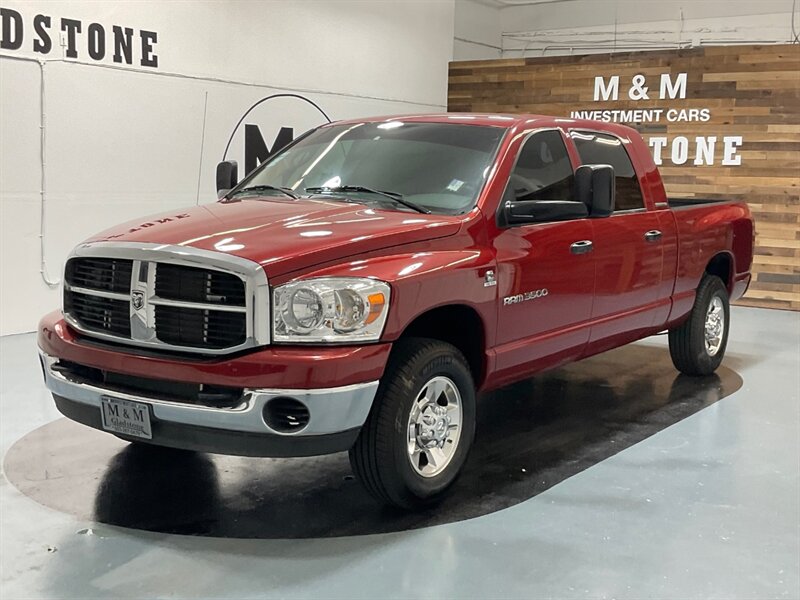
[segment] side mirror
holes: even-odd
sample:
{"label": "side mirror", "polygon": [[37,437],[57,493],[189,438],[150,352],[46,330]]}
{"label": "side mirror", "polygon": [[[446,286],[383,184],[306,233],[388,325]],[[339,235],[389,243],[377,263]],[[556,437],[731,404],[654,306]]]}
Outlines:
{"label": "side mirror", "polygon": [[609,165],[584,165],[577,168],[575,175],[576,199],[586,206],[591,217],[608,217],[614,212],[615,202],[615,179],[614,168]]}
{"label": "side mirror", "polygon": [[235,161],[224,161],[217,164],[216,175],[216,186],[218,198],[222,198],[228,192],[238,184],[238,163]]}
{"label": "side mirror", "polygon": [[506,224],[518,224],[561,221],[585,218],[590,214],[587,208],[582,202],[555,200],[533,200],[527,201],[506,202],[505,207]]}

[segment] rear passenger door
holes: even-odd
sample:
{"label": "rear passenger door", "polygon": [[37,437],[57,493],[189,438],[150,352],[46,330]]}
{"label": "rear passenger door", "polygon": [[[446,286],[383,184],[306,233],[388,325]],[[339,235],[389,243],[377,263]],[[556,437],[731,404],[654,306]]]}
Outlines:
{"label": "rear passenger door", "polygon": [[663,248],[658,216],[647,208],[633,165],[625,147],[626,141],[612,135],[589,131],[572,131],[570,135],[582,164],[607,164],[613,166],[615,171],[616,196],[614,213],[608,218],[592,219],[596,280],[593,307],[591,313],[592,324],[588,352],[593,353],[636,339],[653,326],[663,265]]}

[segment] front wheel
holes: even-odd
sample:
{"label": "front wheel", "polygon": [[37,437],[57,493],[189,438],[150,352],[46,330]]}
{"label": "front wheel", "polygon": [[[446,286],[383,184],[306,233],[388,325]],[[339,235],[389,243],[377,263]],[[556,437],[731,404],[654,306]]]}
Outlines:
{"label": "front wheel", "polygon": [[669,345],[672,361],[676,368],[686,375],[707,375],[715,371],[721,363],[726,349],[730,320],[728,292],[722,280],[717,276],[706,275],[701,281],[697,291],[694,305],[688,319],[681,325],[669,330]]}
{"label": "front wheel", "polygon": [[452,345],[436,340],[409,338],[397,343],[382,381],[371,412],[350,454],[351,466],[358,477],[372,495],[385,503],[408,509],[417,507],[436,501],[455,480],[466,459],[475,432],[475,392],[471,372],[461,352]]}

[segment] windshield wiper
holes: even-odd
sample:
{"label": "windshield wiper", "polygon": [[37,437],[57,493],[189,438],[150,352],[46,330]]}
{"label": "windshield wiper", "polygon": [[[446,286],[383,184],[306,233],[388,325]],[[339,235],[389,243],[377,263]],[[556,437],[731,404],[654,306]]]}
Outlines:
{"label": "windshield wiper", "polygon": [[356,185],[343,185],[332,187],[311,187],[305,188],[305,191],[311,193],[335,193],[362,192],[380,195],[423,214],[430,214],[430,211],[420,205],[403,198],[403,195],[397,192],[378,190],[364,186]]}
{"label": "windshield wiper", "polygon": [[230,198],[239,194],[247,193],[268,192],[277,191],[293,199],[299,199],[299,196],[293,192],[290,188],[279,187],[268,185],[255,185],[239,189],[227,197]]}

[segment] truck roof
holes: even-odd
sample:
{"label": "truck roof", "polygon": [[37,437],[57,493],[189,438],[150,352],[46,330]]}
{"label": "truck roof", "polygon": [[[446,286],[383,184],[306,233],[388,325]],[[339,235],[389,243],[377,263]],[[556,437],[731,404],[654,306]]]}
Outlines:
{"label": "truck roof", "polygon": [[454,123],[507,128],[534,125],[542,127],[555,127],[584,128],[610,132],[629,139],[631,133],[635,133],[634,129],[621,124],[548,115],[532,114],[486,113],[454,113],[432,113],[389,115],[342,120],[334,123],[340,124],[375,123],[393,121],[441,123]]}
{"label": "truck roof", "polygon": [[405,121],[412,122],[428,122],[457,123],[501,127],[506,128],[526,121],[544,119],[551,119],[555,118],[538,115],[495,114],[483,113],[423,113],[421,114],[403,114],[376,116],[338,121],[339,124],[351,124],[367,122]]}

